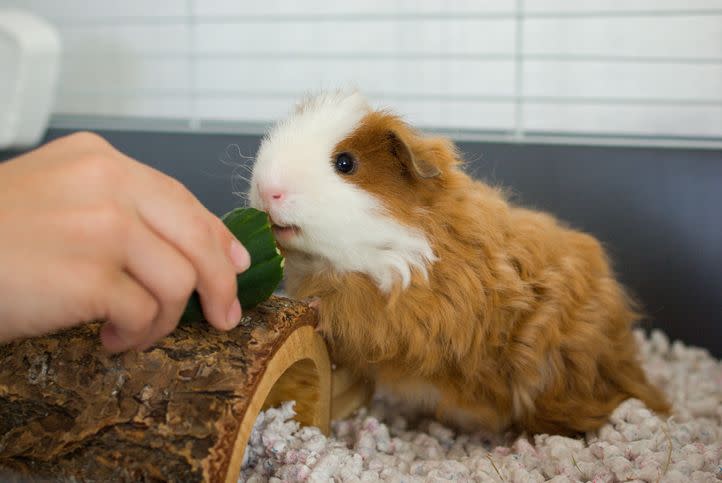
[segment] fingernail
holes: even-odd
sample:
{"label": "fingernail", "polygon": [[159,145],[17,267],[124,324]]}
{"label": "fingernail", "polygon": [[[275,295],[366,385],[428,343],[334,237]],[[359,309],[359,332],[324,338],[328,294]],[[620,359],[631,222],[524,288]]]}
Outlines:
{"label": "fingernail", "polygon": [[231,259],[237,270],[237,271],[242,272],[248,269],[250,265],[250,257],[247,251],[241,244],[238,240],[234,239],[231,242],[230,255]]}
{"label": "fingernail", "polygon": [[241,306],[239,300],[235,299],[229,310],[227,317],[227,325],[229,329],[236,327],[240,321],[241,315]]}

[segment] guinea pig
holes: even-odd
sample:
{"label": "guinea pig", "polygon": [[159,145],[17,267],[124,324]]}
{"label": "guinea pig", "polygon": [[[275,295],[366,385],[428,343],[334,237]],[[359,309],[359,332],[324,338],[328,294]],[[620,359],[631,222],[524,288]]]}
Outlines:
{"label": "guinea pig", "polygon": [[538,433],[574,434],[598,429],[621,401],[634,396],[653,410],[666,413],[669,408],[662,393],[648,382],[639,362],[631,328],[640,314],[614,275],[602,245],[590,235],[571,229],[547,214],[511,205],[502,190],[475,180],[463,172],[461,157],[449,139],[424,136],[391,112],[373,109],[359,92],[331,92],[304,99],[289,117],[275,125],[262,140],[252,172],[249,195],[250,205],[269,213],[277,241],[286,258],[286,291],[295,298],[318,300],[319,330],[327,339],[333,359],[402,397],[420,404],[442,421],[464,429],[517,430]]}

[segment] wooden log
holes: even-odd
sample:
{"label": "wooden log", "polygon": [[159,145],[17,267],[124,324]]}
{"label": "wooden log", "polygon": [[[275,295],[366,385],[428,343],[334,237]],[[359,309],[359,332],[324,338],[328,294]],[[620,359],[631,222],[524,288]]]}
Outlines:
{"label": "wooden log", "polygon": [[98,339],[99,324],[89,324],[50,336],[11,343],[0,348],[0,466],[15,473],[40,478],[70,478],[80,481],[237,481],[251,428],[261,408],[288,399],[296,399],[299,421],[328,430],[331,391],[330,366],[325,344],[315,331],[316,312],[303,303],[274,297],[254,310],[246,313],[238,328],[226,333],[214,330],[203,323],[183,325],[149,351],[109,355],[103,352]]}

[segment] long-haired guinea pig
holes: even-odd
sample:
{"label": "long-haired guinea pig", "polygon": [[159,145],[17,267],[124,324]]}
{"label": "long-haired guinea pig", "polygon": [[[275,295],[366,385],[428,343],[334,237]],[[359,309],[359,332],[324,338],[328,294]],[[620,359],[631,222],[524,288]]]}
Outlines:
{"label": "long-haired guinea pig", "polygon": [[497,431],[509,428],[533,432],[570,434],[598,429],[621,401],[634,396],[656,411],[669,411],[663,395],[647,381],[638,361],[631,327],[638,316],[623,287],[616,281],[600,243],[591,236],[566,227],[547,214],[512,206],[500,190],[472,179],[460,169],[460,156],[447,139],[423,136],[392,113],[372,109],[360,93],[325,93],[302,101],[290,117],[274,126],[262,141],[251,176],[250,205],[269,212],[278,242],[286,257],[286,289],[293,298],[319,298],[320,332],[327,338],[334,360],[368,377],[402,397],[421,404],[443,421],[465,428]]}

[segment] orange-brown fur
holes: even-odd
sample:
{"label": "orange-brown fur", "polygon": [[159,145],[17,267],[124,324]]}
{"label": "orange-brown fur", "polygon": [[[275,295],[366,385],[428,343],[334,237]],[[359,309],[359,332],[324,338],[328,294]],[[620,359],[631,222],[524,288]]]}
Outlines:
{"label": "orange-brown fur", "polygon": [[[416,272],[408,289],[398,286],[389,294],[382,294],[369,277],[359,273],[338,273],[331,267],[311,272],[302,269],[302,254],[287,253],[287,290],[296,297],[320,297],[321,329],[328,339],[336,360],[389,386],[403,388],[419,380],[438,387],[441,396],[435,408],[437,416],[448,421],[462,421],[497,431],[511,426],[531,432],[570,434],[598,429],[621,400],[636,396],[654,410],[664,412],[669,408],[661,393],[648,382],[637,360],[637,350],[630,328],[639,317],[621,285],[616,281],[600,242],[586,234],[565,227],[549,215],[512,206],[500,190],[470,179],[459,167],[459,158],[452,144],[445,139],[422,137],[393,115],[376,112],[369,114],[351,136],[336,147],[336,152],[351,152],[359,161],[358,171],[347,179],[377,197],[399,222],[424,231],[438,259],[429,269],[428,279]],[[428,178],[419,177],[412,160],[439,168],[440,175]]]}

